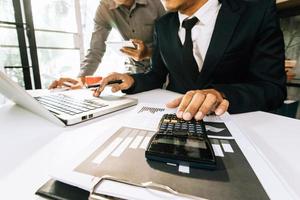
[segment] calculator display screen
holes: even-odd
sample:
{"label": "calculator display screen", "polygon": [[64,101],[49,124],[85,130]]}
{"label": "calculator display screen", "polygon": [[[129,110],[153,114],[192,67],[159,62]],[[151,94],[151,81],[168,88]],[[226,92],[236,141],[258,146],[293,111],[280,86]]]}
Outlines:
{"label": "calculator display screen", "polygon": [[162,155],[166,156],[169,155],[173,157],[177,157],[179,159],[190,159],[188,158],[195,160],[209,160],[213,159],[213,156],[210,149],[207,146],[206,141],[199,138],[187,137],[177,137],[165,135],[156,135],[151,144],[150,147],[149,151],[158,155]]}
{"label": "calculator display screen", "polygon": [[206,147],[206,143],[202,140],[200,140],[192,138],[184,138],[186,139],[180,138],[170,138],[166,137],[162,138],[162,137],[156,140],[157,143],[168,144],[182,146],[198,148],[204,149],[208,148]]}

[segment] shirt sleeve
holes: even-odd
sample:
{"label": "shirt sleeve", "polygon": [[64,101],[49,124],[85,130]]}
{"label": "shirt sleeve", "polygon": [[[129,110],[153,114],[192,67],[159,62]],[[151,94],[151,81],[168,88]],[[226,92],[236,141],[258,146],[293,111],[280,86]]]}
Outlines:
{"label": "shirt sleeve", "polygon": [[150,71],[146,73],[132,74],[131,76],[133,77],[134,81],[134,85],[130,88],[127,90],[123,90],[124,93],[131,94],[137,93],[154,89],[158,88],[162,88],[163,84],[166,82],[166,78],[168,74],[168,71],[162,58],[160,54],[160,50],[159,43],[157,28],[157,23],[154,28],[154,32],[153,37],[154,47],[152,57],[152,65]]}
{"label": "shirt sleeve", "polygon": [[105,42],[112,28],[110,24],[109,23],[109,9],[106,4],[100,3],[100,5],[98,6],[94,20],[95,25],[94,26],[94,30],[91,37],[90,46],[84,59],[81,64],[80,70],[79,77],[91,75],[93,75],[96,70],[97,70],[98,66],[101,61],[106,49],[106,47]]}

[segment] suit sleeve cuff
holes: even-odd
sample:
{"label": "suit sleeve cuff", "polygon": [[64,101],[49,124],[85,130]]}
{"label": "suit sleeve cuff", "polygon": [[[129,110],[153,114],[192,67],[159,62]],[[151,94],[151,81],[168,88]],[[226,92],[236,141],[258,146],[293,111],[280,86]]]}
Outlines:
{"label": "suit sleeve cuff", "polygon": [[137,81],[134,75],[130,75],[134,80],[134,81],[133,85],[129,88],[125,90],[122,90],[123,93],[130,94],[135,94],[136,92],[135,93],[136,87],[136,81]]}

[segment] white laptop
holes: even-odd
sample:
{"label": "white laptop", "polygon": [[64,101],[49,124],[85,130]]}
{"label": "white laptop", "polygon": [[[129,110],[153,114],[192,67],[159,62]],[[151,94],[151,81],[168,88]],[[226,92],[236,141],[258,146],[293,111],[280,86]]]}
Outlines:
{"label": "white laptop", "polygon": [[30,94],[0,71],[0,92],[8,98],[24,108],[33,112],[57,124],[65,126],[72,125],[109,113],[132,106],[137,104],[137,99],[127,97],[119,95],[105,95],[101,94],[100,97],[92,97],[92,91],[87,89],[58,92],[53,92],[47,91],[42,95],[34,92]]}

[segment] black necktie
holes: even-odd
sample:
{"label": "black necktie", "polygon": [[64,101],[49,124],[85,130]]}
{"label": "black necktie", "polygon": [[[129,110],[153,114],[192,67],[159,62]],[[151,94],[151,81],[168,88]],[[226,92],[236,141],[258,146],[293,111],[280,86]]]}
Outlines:
{"label": "black necktie", "polygon": [[182,51],[183,55],[183,64],[186,69],[190,71],[191,76],[190,79],[191,77],[194,81],[196,79],[199,73],[198,66],[195,59],[193,55],[193,44],[191,36],[191,31],[192,29],[198,21],[198,18],[196,17],[191,18],[191,19],[183,21],[182,26],[186,31],[185,40]]}

